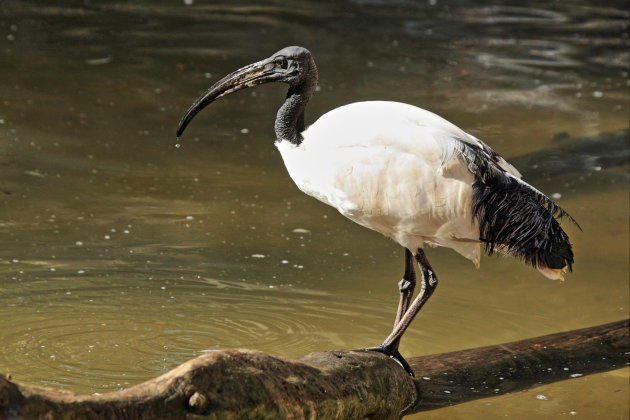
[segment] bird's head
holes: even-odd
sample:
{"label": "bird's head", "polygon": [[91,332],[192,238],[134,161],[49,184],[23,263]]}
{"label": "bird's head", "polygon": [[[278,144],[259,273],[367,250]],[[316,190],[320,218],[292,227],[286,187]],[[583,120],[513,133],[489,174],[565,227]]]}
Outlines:
{"label": "bird's head", "polygon": [[214,84],[199,97],[190,107],[181,119],[176,133],[177,137],[181,136],[186,127],[196,114],[212,102],[221,97],[239,90],[270,82],[283,82],[289,84],[291,90],[298,87],[317,79],[317,71],[311,55],[307,49],[297,46],[290,46],[280,50],[268,58],[243,67],[229,74]]}

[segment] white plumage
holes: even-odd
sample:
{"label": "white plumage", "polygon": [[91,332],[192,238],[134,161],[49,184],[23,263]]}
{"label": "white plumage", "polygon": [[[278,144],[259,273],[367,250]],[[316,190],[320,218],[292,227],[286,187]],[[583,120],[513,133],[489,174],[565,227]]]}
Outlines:
{"label": "white plumage", "polygon": [[[405,248],[405,268],[403,278],[399,283],[400,299],[393,330],[380,346],[364,349],[384,353],[395,359],[413,376],[413,371],[398,351],[399,342],[405,330],[436,288],[437,278],[422,248],[425,243],[452,248],[479,267],[481,243],[488,253],[499,252],[515,256],[534,266],[549,278],[561,279],[573,262],[573,253],[568,238],[556,219],[569,216],[546,196],[521,180],[519,172],[483,142],[433,113],[408,104],[377,101],[355,103],[331,110],[305,130],[304,110],[317,85],[317,69],[309,51],[301,47],[287,47],[268,58],[241,68],[218,81],[195,101],[181,120],[177,132],[178,137],[197,113],[218,98],[242,89],[269,82],[283,82],[289,85],[287,97],[275,120],[276,143],[291,178],[302,191],[336,208],[340,213],[359,224],[388,236]],[[421,289],[412,302],[416,281],[414,259],[420,269]]]}
{"label": "white plumage", "polygon": [[[370,101],[349,104],[326,113],[302,133],[303,141],[298,145],[282,139],[276,142],[290,176],[302,191],[338,209],[340,213],[361,225],[381,233],[410,250],[421,248],[425,242],[434,245],[450,247],[479,266],[480,254],[479,227],[473,221],[471,207],[473,176],[455,150],[456,142],[461,140],[477,144],[482,142],[446,120],[424,109],[397,102]],[[501,166],[507,171],[520,178],[518,171],[503,160]]]}

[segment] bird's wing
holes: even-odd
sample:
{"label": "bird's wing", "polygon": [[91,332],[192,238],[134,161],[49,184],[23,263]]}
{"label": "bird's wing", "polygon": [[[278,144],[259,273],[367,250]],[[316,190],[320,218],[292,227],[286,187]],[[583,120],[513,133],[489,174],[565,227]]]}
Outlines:
{"label": "bird's wing", "polygon": [[485,250],[490,254],[496,251],[514,256],[537,268],[546,276],[550,278],[561,279],[566,269],[570,270],[573,262],[573,253],[567,235],[562,229],[557,219],[565,217],[575,223],[574,219],[547,196],[520,179],[520,173],[493,150],[480,140],[461,131],[450,129],[445,125],[433,134],[442,150],[442,163],[439,172],[446,177],[455,177],[464,168],[474,176],[475,180],[472,186],[472,218],[478,223],[480,240],[485,244]]}

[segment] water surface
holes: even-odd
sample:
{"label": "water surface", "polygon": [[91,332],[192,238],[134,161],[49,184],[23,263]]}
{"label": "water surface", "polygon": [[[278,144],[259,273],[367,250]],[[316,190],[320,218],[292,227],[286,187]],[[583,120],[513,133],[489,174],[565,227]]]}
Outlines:
{"label": "water surface", "polygon": [[[628,161],[602,160],[611,143],[581,153],[590,158],[569,160],[580,153],[580,139],[625,129],[629,126],[628,2],[610,2],[606,8],[589,3],[509,2],[502,5],[463,1],[246,2],[140,3],[29,1],[4,0],[0,17],[0,311],[1,331],[0,369],[18,381],[98,394],[139,383],[204,352],[237,347],[260,350],[287,357],[336,348],[356,348],[380,343],[390,330],[398,297],[396,285],[403,270],[403,252],[398,245],[343,218],[333,209],[302,194],[291,182],[273,145],[273,120],[286,88],[271,84],[223,98],[196,118],[180,141],[173,136],[179,118],[200,92],[228,72],[294,43],[311,49],[321,72],[319,88],[307,110],[308,121],[344,103],[374,99],[398,100],[431,109],[487,142],[506,158],[528,163],[522,170],[528,180],[557,201],[578,220],[584,232],[565,224],[576,250],[575,270],[564,283],[550,281],[515,260],[485,257],[479,270],[448,248],[427,250],[441,285],[402,341],[402,353],[411,356],[495,344],[628,318]],[[522,393],[478,401],[413,417],[447,418],[530,417],[628,418],[628,369],[553,384]],[[526,157],[552,149],[558,165],[575,160],[562,171],[542,170]],[[577,149],[563,157],[561,142],[571,142]],[[627,144],[618,147],[620,156],[627,156]]]}

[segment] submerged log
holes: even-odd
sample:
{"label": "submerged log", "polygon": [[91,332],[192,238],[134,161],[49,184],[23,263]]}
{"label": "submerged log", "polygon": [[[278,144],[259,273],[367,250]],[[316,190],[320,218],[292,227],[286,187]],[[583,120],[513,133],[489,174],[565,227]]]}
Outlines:
{"label": "submerged log", "polygon": [[58,418],[79,419],[179,419],[191,418],[234,419],[320,418],[325,419],[398,419],[401,415],[457,404],[462,402],[526,389],[536,385],[627,366],[630,361],[630,319],[618,322],[499,345],[428,356],[415,357],[407,360],[418,375],[413,379],[394,361],[381,354],[347,350],[313,353],[296,360],[289,360],[254,351],[230,350],[206,354],[191,360],[160,376],[130,388],[101,395],[81,395],[71,392],[13,382],[10,378],[0,375],[0,419]]}

